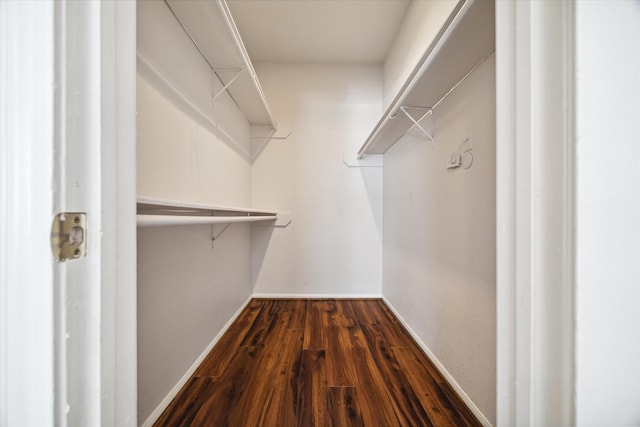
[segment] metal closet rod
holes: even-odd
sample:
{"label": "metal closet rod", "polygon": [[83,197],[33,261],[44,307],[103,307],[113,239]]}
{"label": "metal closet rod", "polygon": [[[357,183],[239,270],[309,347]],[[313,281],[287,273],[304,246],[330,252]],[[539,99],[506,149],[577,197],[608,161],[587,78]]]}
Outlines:
{"label": "metal closet rod", "polygon": [[[196,42],[190,33],[180,20],[170,5],[167,0],[163,0],[176,20],[204,60],[210,68],[212,72],[226,91],[229,85],[226,85],[220,76],[216,71],[216,69],[209,61],[202,50]],[[228,94],[238,108],[241,109],[237,102],[230,92],[227,91]]]}
{"label": "metal closet rod", "polygon": [[[398,110],[402,111],[415,124],[421,120],[428,114],[433,112],[439,105],[465,81],[490,57],[495,53],[495,49],[481,59],[477,64],[446,92],[433,106],[429,107],[410,105],[404,105],[400,104],[394,112],[387,115],[385,119],[385,123],[377,128],[375,134],[368,139],[368,143],[361,148],[358,153],[358,157],[361,158],[365,156],[364,152],[373,142],[378,136],[384,127],[387,121],[395,119],[398,114]],[[429,110],[429,111],[416,121],[404,110],[412,108]],[[396,140],[394,144],[406,134],[406,132]],[[427,136],[431,137],[431,135],[422,129],[422,130]]]}
{"label": "metal closet rod", "polygon": [[[444,94],[432,107],[419,106],[405,105],[401,105],[397,108],[400,110],[412,120],[415,125],[415,120],[404,109],[423,109],[428,110],[418,122],[428,114],[433,112],[438,106],[440,104],[452,93],[478,69],[489,57],[495,53],[495,50],[494,50],[481,59],[477,64],[473,66],[471,70],[467,73]],[[387,116],[391,119],[395,119],[397,116],[397,111]]]}
{"label": "metal closet rod", "polygon": [[475,70],[481,66],[489,57],[495,53],[495,49],[483,58],[464,76],[447,92],[429,109],[435,110],[439,104],[445,100],[449,95],[473,74]]}
{"label": "metal closet rod", "polygon": [[[483,58],[464,76],[454,85],[431,107],[418,107],[401,105],[399,108],[409,119],[413,124],[413,126],[407,130],[407,132],[413,128],[414,126],[419,128],[427,138],[428,137],[433,143],[434,139],[433,134],[428,132],[420,125],[420,121],[429,114],[433,114],[433,112],[449,95],[473,74],[475,70],[481,66],[495,51],[494,49],[492,52],[488,54]],[[414,119],[407,111],[407,109],[424,109],[428,111],[418,119]],[[390,116],[391,120],[396,117],[398,113],[395,113]],[[395,143],[406,134],[406,132],[398,139],[393,143]]]}

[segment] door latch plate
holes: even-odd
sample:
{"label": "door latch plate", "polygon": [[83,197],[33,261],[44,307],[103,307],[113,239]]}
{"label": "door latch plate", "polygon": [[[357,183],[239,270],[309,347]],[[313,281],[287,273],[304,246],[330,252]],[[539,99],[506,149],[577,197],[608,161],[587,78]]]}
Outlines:
{"label": "door latch plate", "polygon": [[51,232],[51,246],[54,257],[58,261],[63,261],[81,258],[86,255],[86,213],[67,212],[56,215],[53,220]]}

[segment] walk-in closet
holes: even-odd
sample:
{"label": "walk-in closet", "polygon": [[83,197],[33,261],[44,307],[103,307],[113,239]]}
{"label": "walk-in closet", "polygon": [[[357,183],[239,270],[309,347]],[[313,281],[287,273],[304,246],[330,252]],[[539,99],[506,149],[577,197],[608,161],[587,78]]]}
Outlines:
{"label": "walk-in closet", "polygon": [[640,3],[635,0],[0,0],[0,426],[368,426],[640,426],[640,180],[638,132],[640,95]]}
{"label": "walk-in closet", "polygon": [[[138,350],[138,422],[150,426],[162,413],[251,299],[382,299],[481,423],[495,423],[496,365],[496,141],[494,4],[488,1],[278,2],[138,1],[137,32]],[[325,46],[314,46],[311,41],[324,25]]]}

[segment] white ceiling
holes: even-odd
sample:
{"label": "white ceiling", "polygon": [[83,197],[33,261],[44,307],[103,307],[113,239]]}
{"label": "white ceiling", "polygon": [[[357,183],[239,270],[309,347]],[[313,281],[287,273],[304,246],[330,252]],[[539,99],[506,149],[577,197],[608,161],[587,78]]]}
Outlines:
{"label": "white ceiling", "polygon": [[315,62],[380,63],[384,61],[403,19],[410,0],[228,0],[228,4],[252,62]]}

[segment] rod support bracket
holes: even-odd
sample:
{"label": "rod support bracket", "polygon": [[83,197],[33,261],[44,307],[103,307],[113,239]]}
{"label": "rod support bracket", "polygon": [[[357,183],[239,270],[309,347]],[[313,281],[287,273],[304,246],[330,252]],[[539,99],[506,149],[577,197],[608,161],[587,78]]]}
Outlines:
{"label": "rod support bracket", "polygon": [[[427,131],[420,123],[426,116],[433,113],[433,109],[430,107],[403,106],[402,106],[398,107],[413,124],[412,128],[413,127],[417,127],[432,143],[434,141],[433,134]],[[420,110],[424,112],[417,120],[409,113],[409,110]]]}

